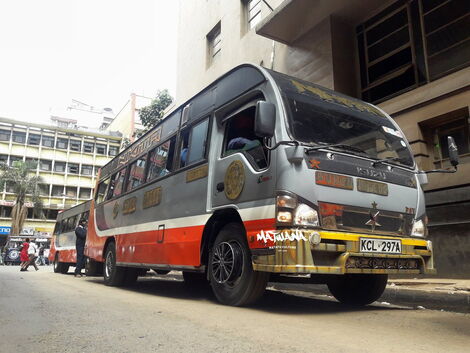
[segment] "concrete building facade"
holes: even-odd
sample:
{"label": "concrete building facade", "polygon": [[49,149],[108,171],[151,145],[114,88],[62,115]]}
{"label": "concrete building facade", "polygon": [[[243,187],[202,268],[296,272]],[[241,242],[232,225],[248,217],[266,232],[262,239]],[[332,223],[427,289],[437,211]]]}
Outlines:
{"label": "concrete building facade", "polygon": [[130,98],[112,120],[110,120],[105,126],[103,123],[102,129],[105,131],[119,131],[122,135],[123,140],[128,140],[127,144],[134,142],[137,134],[145,129],[142,124],[139,113],[140,109],[151,104],[151,98],[131,93]]}
{"label": "concrete building facade", "polygon": [[206,0],[180,0],[177,71],[177,106],[233,67],[244,62],[249,62],[313,82],[378,105],[393,117],[402,128],[411,145],[415,157],[421,169],[426,170],[449,167],[446,136],[453,135],[458,145],[461,163],[456,174],[429,174],[429,183],[425,189],[428,208],[430,237],[434,242],[437,266],[441,274],[460,276],[470,274],[470,131],[469,127],[470,77],[470,2],[457,0],[390,0],[386,1],[366,0]]}
{"label": "concrete building facade", "polygon": [[[37,161],[37,167],[34,172],[44,180],[39,187],[44,206],[44,217],[37,218],[30,208],[24,227],[25,234],[51,234],[55,224],[55,220],[59,211],[74,206],[91,198],[95,185],[98,169],[119,153],[122,136],[118,133],[108,133],[97,131],[62,127],[18,121],[0,117],[0,161],[11,166],[14,161]],[[11,212],[16,196],[12,191],[11,186],[7,185],[0,192],[0,227],[4,230],[11,226]]]}

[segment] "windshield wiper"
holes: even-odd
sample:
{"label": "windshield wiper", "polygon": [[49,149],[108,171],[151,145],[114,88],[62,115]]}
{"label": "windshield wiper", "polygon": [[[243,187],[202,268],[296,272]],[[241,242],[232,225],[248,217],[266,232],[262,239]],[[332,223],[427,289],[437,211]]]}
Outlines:
{"label": "windshield wiper", "polygon": [[321,149],[325,149],[335,147],[345,150],[347,150],[361,153],[367,155],[367,152],[357,147],[345,144],[326,144],[322,145],[316,146],[306,149],[306,153],[308,153]]}
{"label": "windshield wiper", "polygon": [[403,158],[401,157],[388,157],[390,158],[379,159],[374,161],[372,164],[374,166],[378,164],[386,162],[397,161],[402,162],[403,160]]}

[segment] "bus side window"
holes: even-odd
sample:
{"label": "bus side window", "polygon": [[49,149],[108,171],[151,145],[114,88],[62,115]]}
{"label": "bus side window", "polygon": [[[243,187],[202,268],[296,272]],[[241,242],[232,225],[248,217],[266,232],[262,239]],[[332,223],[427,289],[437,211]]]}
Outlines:
{"label": "bus side window", "polygon": [[80,219],[84,219],[88,221],[89,215],[89,211],[84,211],[86,212],[83,212]]}
{"label": "bus side window", "polygon": [[104,200],[106,191],[109,183],[109,178],[100,183],[98,187],[98,190],[96,196],[96,201],[98,204],[102,202]]}
{"label": "bus side window", "polygon": [[254,122],[256,110],[255,107],[251,107],[244,110],[232,117],[226,122],[225,129],[225,137],[224,148],[222,156],[226,156],[238,152],[244,153],[247,157],[257,169],[262,169],[267,167],[267,151],[263,146],[262,139],[257,137],[254,132]]}
{"label": "bus side window", "polygon": [[206,150],[207,137],[208,133],[209,119],[205,119],[205,120],[195,125],[191,128],[183,132],[182,136],[180,154],[180,167],[192,164],[201,160],[205,158]]}
{"label": "bus side window", "polygon": [[129,179],[127,185],[126,191],[129,191],[135,188],[136,188],[145,182],[145,170],[147,154],[134,161],[130,166]]}
{"label": "bus side window", "polygon": [[56,222],[53,233],[55,235],[59,234],[61,230],[61,221],[57,222]]}
{"label": "bus side window", "polygon": [[174,152],[175,138],[172,139],[153,149],[149,154],[149,164],[147,176],[147,181],[150,181],[160,177],[164,176],[172,171],[172,163]]}
{"label": "bus side window", "polygon": [[121,195],[124,190],[123,189],[125,178],[126,172],[126,168],[123,168],[118,172],[114,174],[111,178],[110,186],[106,197],[106,201],[114,197]]}

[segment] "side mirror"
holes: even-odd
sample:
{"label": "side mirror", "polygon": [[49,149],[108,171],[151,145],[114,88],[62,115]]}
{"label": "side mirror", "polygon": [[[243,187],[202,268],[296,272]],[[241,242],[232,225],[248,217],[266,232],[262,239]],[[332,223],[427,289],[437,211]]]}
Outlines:
{"label": "side mirror", "polygon": [[459,163],[458,150],[453,137],[449,136],[447,137],[448,141],[448,145],[449,159],[452,166],[456,167]]}
{"label": "side mirror", "polygon": [[276,113],[275,104],[263,101],[258,101],[256,105],[256,114],[255,118],[254,131],[257,136],[263,138],[270,138],[274,136],[275,127]]}

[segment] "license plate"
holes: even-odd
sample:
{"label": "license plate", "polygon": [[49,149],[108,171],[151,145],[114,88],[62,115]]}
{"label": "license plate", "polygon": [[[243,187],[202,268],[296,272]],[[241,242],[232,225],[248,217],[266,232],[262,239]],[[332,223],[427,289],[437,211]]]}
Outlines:
{"label": "license plate", "polygon": [[360,252],[375,253],[402,254],[402,247],[401,240],[389,239],[380,239],[364,238],[360,238]]}

